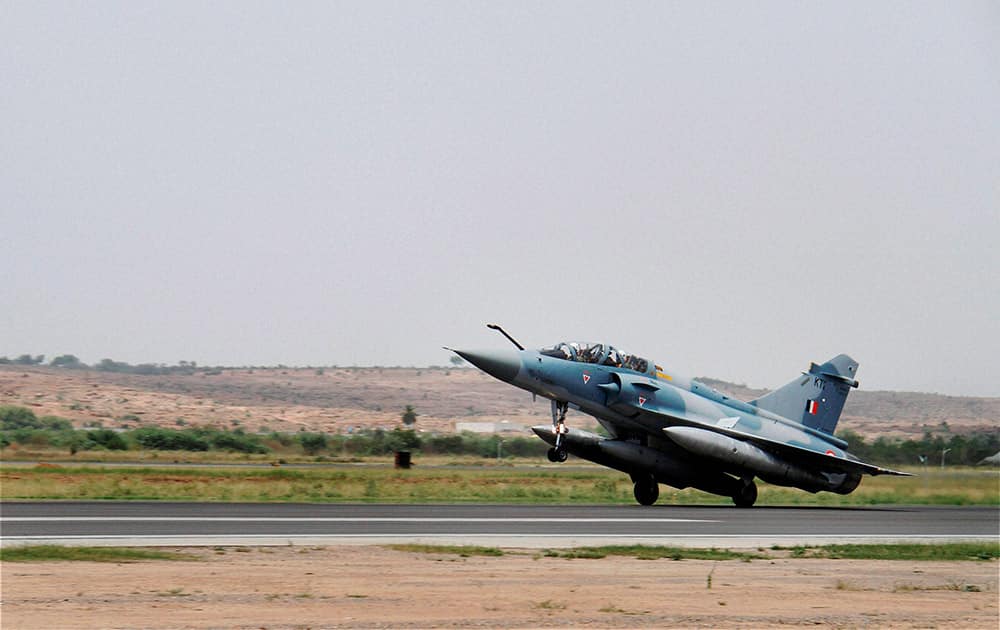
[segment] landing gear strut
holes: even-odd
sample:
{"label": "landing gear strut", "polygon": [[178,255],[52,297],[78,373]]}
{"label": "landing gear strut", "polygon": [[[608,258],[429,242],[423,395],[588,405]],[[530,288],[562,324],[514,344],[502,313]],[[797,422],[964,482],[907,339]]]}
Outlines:
{"label": "landing gear strut", "polygon": [[565,462],[568,457],[568,453],[563,445],[563,436],[569,431],[565,424],[565,420],[568,409],[568,403],[553,400],[551,405],[553,422],[553,431],[556,437],[554,447],[550,449],[547,454],[549,461],[554,462]]}
{"label": "landing gear strut", "polygon": [[652,475],[647,475],[639,476],[633,475],[632,477],[634,484],[634,497],[639,504],[645,506],[653,505],[657,501],[659,493],[658,484]]}
{"label": "landing gear strut", "polygon": [[754,505],[758,494],[757,487],[752,478],[748,479],[743,479],[740,487],[732,497],[734,504],[740,508],[748,508]]}

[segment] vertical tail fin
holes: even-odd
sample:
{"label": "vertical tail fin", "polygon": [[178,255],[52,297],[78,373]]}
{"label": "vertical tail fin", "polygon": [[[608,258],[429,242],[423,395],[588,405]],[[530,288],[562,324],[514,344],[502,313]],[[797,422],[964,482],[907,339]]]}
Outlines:
{"label": "vertical tail fin", "polygon": [[808,372],[782,387],[749,403],[805,425],[832,435],[837,424],[850,389],[858,387],[858,383],[855,379],[858,363],[846,354],[841,354],[820,365],[812,363]]}

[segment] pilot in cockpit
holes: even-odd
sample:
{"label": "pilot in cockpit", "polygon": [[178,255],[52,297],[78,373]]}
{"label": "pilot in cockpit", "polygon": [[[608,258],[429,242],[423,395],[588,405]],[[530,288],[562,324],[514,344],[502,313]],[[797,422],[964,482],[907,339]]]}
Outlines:
{"label": "pilot in cockpit", "polygon": [[589,363],[598,363],[603,352],[603,346],[600,344],[594,344],[584,350],[582,361]]}
{"label": "pilot in cockpit", "polygon": [[622,363],[621,359],[617,350],[613,348],[609,348],[609,351],[607,356],[603,362],[603,365],[611,366],[616,367],[621,367]]}

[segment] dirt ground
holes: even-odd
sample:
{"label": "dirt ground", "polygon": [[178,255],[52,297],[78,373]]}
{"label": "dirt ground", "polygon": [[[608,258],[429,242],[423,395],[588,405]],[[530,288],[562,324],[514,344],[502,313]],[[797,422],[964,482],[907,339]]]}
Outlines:
{"label": "dirt ground", "polygon": [[541,627],[750,627],[795,626],[933,628],[998,628],[998,562],[927,562],[782,559],[753,561],[639,560],[631,558],[572,559],[541,557],[535,551],[509,552],[504,557],[469,557],[401,552],[378,547],[185,548],[200,561],[109,564],[83,562],[2,563],[2,627],[6,630],[29,628],[228,628]]}
{"label": "dirt ground", "polygon": [[[417,429],[426,431],[453,432],[458,422],[507,422],[520,428],[550,421],[549,402],[543,399],[533,402],[529,393],[508,386],[476,369],[416,368],[257,368],[223,369],[211,373],[142,375],[86,370],[0,365],[0,404],[27,405],[38,415],[53,415],[69,419],[77,426],[131,427],[156,425],[174,428],[182,426],[242,427],[248,431],[321,431],[341,433],[358,428],[396,428],[405,407],[412,404],[419,415]],[[842,426],[873,438],[879,435],[916,436],[927,430],[941,430],[945,421],[950,431],[992,430],[1000,411],[1000,398],[967,398],[905,392],[861,391],[853,393],[845,408]],[[710,379],[708,383],[747,400],[765,392]],[[582,428],[595,425],[591,418],[576,413],[572,425]]]}
{"label": "dirt ground", "polygon": [[356,428],[397,428],[406,405],[414,405],[418,414],[417,428],[424,431],[454,432],[457,422],[506,422],[523,427],[549,420],[548,401],[533,403],[529,394],[503,384],[475,369],[354,368],[317,370],[301,369],[255,369],[225,370],[218,374],[133,375],[86,370],[0,366],[0,404],[29,406],[38,416],[51,415],[67,418],[77,426],[102,426],[108,428],[151,426],[178,428],[185,426],[241,427],[248,431],[323,431],[342,434]]}

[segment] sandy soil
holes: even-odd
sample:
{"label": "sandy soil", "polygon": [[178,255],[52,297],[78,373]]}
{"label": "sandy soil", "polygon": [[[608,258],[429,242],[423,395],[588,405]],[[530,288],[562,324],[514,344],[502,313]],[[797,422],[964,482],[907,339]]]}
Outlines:
{"label": "sandy soil", "polygon": [[[344,432],[352,428],[397,427],[406,405],[413,405],[419,415],[417,429],[442,432],[453,432],[457,422],[496,422],[504,420],[524,427],[549,421],[549,402],[543,399],[534,402],[526,392],[507,386],[475,369],[415,368],[327,368],[323,370],[282,368],[225,369],[216,374],[135,375],[96,371],[2,365],[0,369],[0,404],[29,405],[37,415],[54,415],[70,419],[77,426],[133,427],[153,425],[173,427],[193,425],[259,430]],[[911,393],[857,391],[848,399],[842,426],[872,437],[883,434],[917,436],[927,429],[940,430],[943,421],[955,432],[991,429],[1000,413],[1000,398],[963,398]],[[764,391],[710,380],[710,383],[748,400]],[[595,425],[593,419],[576,413],[572,424],[582,428]]]}
{"label": "sandy soil", "polygon": [[128,564],[70,563],[2,563],[2,628],[131,628],[522,627],[580,626],[603,627],[722,627],[755,628],[781,626],[940,628],[998,628],[997,562],[907,562],[785,559],[752,561],[639,560],[617,557],[594,560],[548,558],[526,551],[497,558],[405,553],[376,547],[302,547],[234,548],[185,549],[202,560],[195,562],[148,562]]}
{"label": "sandy soil", "polygon": [[[506,422],[525,427],[549,420],[549,401],[533,402],[529,394],[503,384],[477,370],[374,368],[325,369],[321,375],[310,369],[284,369],[224,370],[221,374],[163,375],[146,376],[81,370],[0,366],[0,404],[29,406],[38,416],[53,415],[71,420],[76,426],[131,427],[155,425],[176,428],[187,426],[243,427],[247,431],[320,431],[343,433],[355,428],[397,428],[406,405],[414,405],[418,414],[417,429],[453,433],[457,422]],[[579,418],[583,424],[594,425],[592,419]]]}

